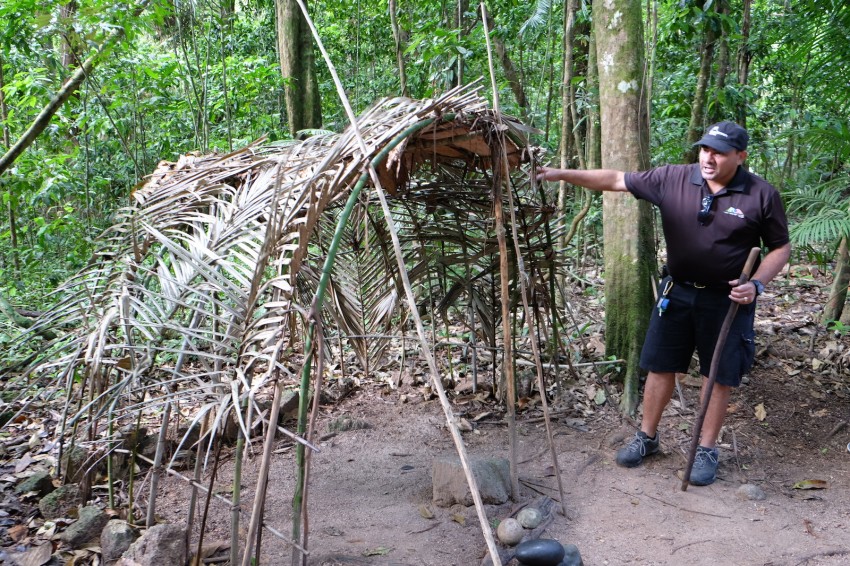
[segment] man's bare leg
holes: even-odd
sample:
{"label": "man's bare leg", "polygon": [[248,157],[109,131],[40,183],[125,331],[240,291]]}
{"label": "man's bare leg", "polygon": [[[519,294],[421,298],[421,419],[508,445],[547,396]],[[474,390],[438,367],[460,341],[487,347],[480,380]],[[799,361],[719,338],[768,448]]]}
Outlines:
{"label": "man's bare leg", "polygon": [[654,438],[663,412],[670,400],[675,386],[675,373],[671,372],[667,373],[649,372],[647,378],[644,389],[643,406],[641,429],[648,437]]}
{"label": "man's bare leg", "polygon": [[[725,418],[726,412],[731,394],[732,387],[725,385],[715,383],[713,388],[709,406],[704,419],[701,432],[700,445],[706,448],[713,448],[715,445]],[[701,394],[701,404],[704,400],[705,388],[708,379],[703,376],[703,386]]]}

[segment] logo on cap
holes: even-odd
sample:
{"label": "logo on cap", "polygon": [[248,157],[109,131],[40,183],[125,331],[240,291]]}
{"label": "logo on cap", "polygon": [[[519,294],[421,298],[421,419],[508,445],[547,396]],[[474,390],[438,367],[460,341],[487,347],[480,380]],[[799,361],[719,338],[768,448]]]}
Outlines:
{"label": "logo on cap", "polygon": [[708,135],[717,136],[719,135],[728,138],[729,136],[725,133],[721,131],[720,130],[718,126],[714,126],[708,133]]}

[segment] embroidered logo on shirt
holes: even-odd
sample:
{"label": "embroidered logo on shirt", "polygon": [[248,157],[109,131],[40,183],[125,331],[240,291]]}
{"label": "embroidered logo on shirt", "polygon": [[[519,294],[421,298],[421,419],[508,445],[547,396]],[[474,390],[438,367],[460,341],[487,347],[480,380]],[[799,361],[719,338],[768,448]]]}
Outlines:
{"label": "embroidered logo on shirt", "polygon": [[733,215],[739,218],[745,218],[745,217],[744,213],[739,209],[731,206],[725,210],[724,213],[725,214]]}

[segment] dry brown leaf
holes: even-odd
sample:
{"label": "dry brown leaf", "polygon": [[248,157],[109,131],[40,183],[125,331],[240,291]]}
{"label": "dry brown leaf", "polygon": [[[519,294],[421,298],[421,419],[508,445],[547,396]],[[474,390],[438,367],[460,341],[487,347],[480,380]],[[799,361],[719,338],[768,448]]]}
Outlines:
{"label": "dry brown leaf", "polygon": [[15,557],[19,566],[41,566],[49,561],[50,561],[53,551],[53,545],[48,542],[39,546],[33,547]]}
{"label": "dry brown leaf", "polygon": [[423,518],[428,519],[433,519],[434,515],[432,511],[428,508],[428,506],[424,504],[420,504],[418,508],[420,514]]}
{"label": "dry brown leaf", "polygon": [[456,513],[451,516],[452,521],[453,521],[463,526],[465,523],[466,519],[464,515],[457,513]]}
{"label": "dry brown leaf", "polygon": [[816,536],[814,532],[813,524],[807,519],[805,519],[804,522],[805,531],[810,535],[812,536]]}
{"label": "dry brown leaf", "polygon": [[15,473],[19,473],[26,469],[33,461],[30,452],[27,452],[23,457],[19,459],[15,466]]}
{"label": "dry brown leaf", "polygon": [[826,480],[814,479],[809,480],[803,480],[794,484],[793,489],[807,490],[816,489],[825,489],[828,487],[828,483]]}
{"label": "dry brown leaf", "polygon": [[756,419],[760,421],[764,421],[767,415],[766,410],[763,403],[759,403],[755,408],[755,415]]}
{"label": "dry brown leaf", "polygon": [[15,542],[19,542],[27,536],[29,530],[27,526],[22,524],[18,524],[8,529],[7,533],[9,537]]}

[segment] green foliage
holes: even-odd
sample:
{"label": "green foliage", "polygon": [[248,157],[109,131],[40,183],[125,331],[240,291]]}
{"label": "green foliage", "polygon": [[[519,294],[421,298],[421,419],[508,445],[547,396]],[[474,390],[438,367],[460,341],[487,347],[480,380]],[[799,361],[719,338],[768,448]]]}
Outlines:
{"label": "green foliage", "polygon": [[[228,15],[217,2],[175,3],[154,1],[137,17],[128,5],[110,0],[89,0],[72,11],[61,1],[10,0],[0,3],[0,47],[10,143],[18,139],[72,71],[63,64],[63,38],[68,36],[81,59],[119,25],[128,35],[55,116],[49,127],[0,179],[0,199],[6,212],[0,219],[0,288],[23,303],[38,307],[46,290],[88,261],[92,239],[110,224],[113,212],[130,201],[133,188],[163,160],[173,161],[188,152],[228,151],[264,136],[284,143],[288,137],[276,43],[274,1],[252,0]],[[724,86],[710,85],[707,114],[734,118],[743,107],[752,136],[750,164],[755,171],[783,188],[793,222],[794,243],[828,249],[847,229],[848,196],[839,179],[845,179],[850,150],[847,116],[850,51],[845,34],[850,25],[850,6],[837,0],[784,3],[755,0],[748,44],[743,46],[740,5],[729,2],[729,14],[719,13],[717,1],[663,0],[658,3],[658,31],[652,91],[651,152],[654,165],[678,160],[683,152],[702,42],[707,30],[724,35],[729,47],[731,71]],[[456,85],[489,75],[486,45],[478,4],[467,3],[459,15],[456,2],[399,2],[397,15],[411,96],[428,98]],[[488,6],[494,21],[493,37],[503,41],[525,88],[531,108],[517,109],[500,65],[496,62],[497,85],[504,112],[521,115],[555,133],[560,115],[562,5],[545,0],[531,4],[501,0]],[[367,108],[375,99],[399,94],[399,77],[387,1],[317,0],[309,8],[356,112]],[[579,1],[579,35],[574,46],[579,130],[595,100],[586,85],[586,35],[593,5]],[[325,129],[340,132],[348,122],[324,63],[318,63]],[[745,46],[751,60],[748,84],[736,83],[736,58]],[[12,249],[9,210],[14,211],[17,248]],[[552,135],[541,142],[554,150],[559,140]]]}

